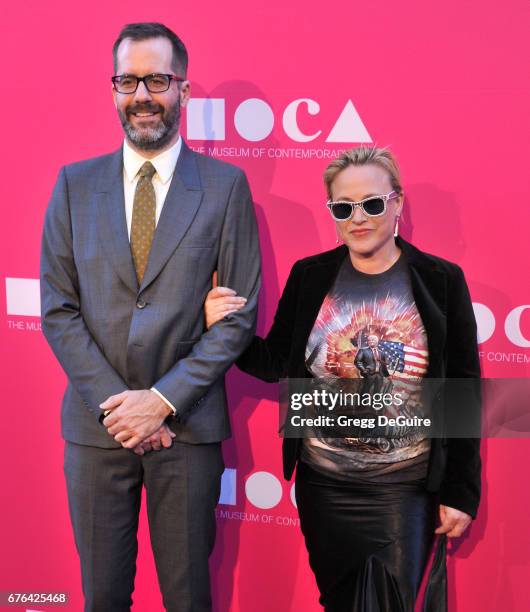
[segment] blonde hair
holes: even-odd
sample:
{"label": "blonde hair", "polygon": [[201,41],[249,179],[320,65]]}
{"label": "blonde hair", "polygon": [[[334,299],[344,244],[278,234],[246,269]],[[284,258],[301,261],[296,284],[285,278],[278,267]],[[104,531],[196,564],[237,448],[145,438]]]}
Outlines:
{"label": "blonde hair", "polygon": [[338,174],[350,165],[359,166],[370,164],[378,165],[388,173],[393,190],[400,195],[403,193],[399,167],[393,154],[386,148],[359,146],[346,151],[340,156],[329,164],[324,173],[323,177],[328,196],[331,200],[331,187],[332,183]]}

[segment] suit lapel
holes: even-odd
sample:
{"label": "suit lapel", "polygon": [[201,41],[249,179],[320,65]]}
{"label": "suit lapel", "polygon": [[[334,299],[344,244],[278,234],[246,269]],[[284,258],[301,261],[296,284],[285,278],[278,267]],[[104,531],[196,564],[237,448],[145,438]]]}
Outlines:
{"label": "suit lapel", "polygon": [[325,297],[331,288],[339,270],[340,266],[349,253],[345,246],[342,246],[328,253],[328,257],[322,261],[316,262],[305,270],[302,280],[301,288],[303,295],[301,304],[302,308],[302,317],[313,325]]}
{"label": "suit lapel", "polygon": [[304,356],[306,344],[323,302],[334,282],[343,261],[348,255],[348,248],[343,245],[326,254],[326,257],[305,269],[301,281],[301,294],[299,302],[299,309],[297,315],[297,330],[296,335],[298,339],[296,350],[299,354],[298,363],[305,364]]}
{"label": "suit lapel", "polygon": [[182,148],[178,160],[156,229],[152,244],[147,267],[140,287],[140,291],[144,290],[158,275],[179,244],[196,215],[202,201],[203,193],[195,154],[182,141]]}
{"label": "suit lapel", "polygon": [[103,249],[118,275],[127,287],[136,294],[138,286],[128,238],[125,210],[123,183],[123,156],[122,147],[116,152],[111,155],[106,174],[102,178],[96,193],[97,205],[96,221],[98,228],[98,234]]}
{"label": "suit lapel", "polygon": [[396,242],[403,252],[409,265],[412,292],[427,335],[429,355],[429,364],[426,376],[440,378],[444,376],[443,367],[443,354],[446,337],[446,319],[445,312],[447,300],[446,289],[446,274],[433,263],[420,251],[399,237]]}

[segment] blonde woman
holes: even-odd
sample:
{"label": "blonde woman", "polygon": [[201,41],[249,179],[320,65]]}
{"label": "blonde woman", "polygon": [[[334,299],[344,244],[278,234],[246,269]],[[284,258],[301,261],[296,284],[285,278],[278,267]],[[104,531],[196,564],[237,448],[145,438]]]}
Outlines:
{"label": "blonde woman", "polygon": [[[324,175],[330,214],[343,245],[294,263],[279,303],[272,328],[264,339],[256,336],[237,364],[240,369],[265,381],[306,377],[367,378],[397,384],[413,372],[415,377],[444,378],[480,378],[475,319],[463,271],[455,264],[424,253],[398,236],[398,226],[404,200],[398,164],[387,149],[358,147],[344,153],[329,165]],[[412,611],[436,532],[445,546],[445,537],[461,536],[476,515],[480,497],[480,447],[477,439],[431,439],[412,435],[406,445],[398,445],[391,439],[356,440],[283,439],[284,476],[289,480],[296,469],[296,500],[309,558],[320,592],[320,602],[327,612]],[[229,288],[218,287],[209,292],[205,307],[208,327],[239,308],[244,301]],[[445,609],[443,576],[431,574],[430,610]],[[434,595],[437,580],[441,589]]]}

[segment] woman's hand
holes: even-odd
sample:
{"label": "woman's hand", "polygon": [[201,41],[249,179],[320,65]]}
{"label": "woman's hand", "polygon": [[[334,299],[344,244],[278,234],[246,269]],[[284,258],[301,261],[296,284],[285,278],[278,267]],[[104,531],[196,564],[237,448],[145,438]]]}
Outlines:
{"label": "woman's hand", "polygon": [[241,309],[247,301],[246,298],[238,296],[236,292],[230,288],[217,286],[217,273],[214,271],[213,280],[213,289],[208,292],[204,306],[206,325],[208,329],[217,322],[226,316]]}
{"label": "woman's hand", "polygon": [[464,512],[448,506],[440,505],[439,509],[439,513],[441,524],[435,531],[436,534],[447,534],[447,537],[458,537],[462,535],[472,521],[472,517]]}

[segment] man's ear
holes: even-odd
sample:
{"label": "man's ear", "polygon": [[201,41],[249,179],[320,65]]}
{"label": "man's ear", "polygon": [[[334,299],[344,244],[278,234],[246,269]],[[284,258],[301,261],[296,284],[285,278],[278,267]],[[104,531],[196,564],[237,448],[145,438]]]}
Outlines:
{"label": "man's ear", "polygon": [[191,92],[191,82],[187,80],[180,83],[180,103],[182,107],[186,107],[190,98]]}

